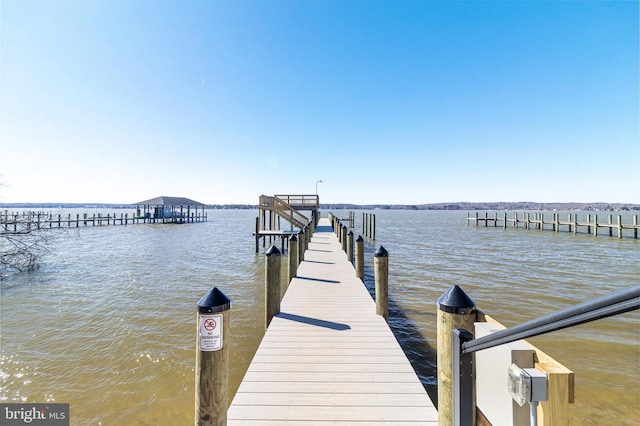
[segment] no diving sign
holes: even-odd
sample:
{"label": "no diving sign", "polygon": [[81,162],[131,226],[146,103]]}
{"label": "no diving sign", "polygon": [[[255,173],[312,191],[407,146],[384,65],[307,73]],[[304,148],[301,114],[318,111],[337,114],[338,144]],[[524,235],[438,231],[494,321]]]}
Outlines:
{"label": "no diving sign", "polygon": [[199,346],[201,351],[216,351],[221,349],[223,344],[222,340],[223,320],[222,315],[200,315],[199,334]]}

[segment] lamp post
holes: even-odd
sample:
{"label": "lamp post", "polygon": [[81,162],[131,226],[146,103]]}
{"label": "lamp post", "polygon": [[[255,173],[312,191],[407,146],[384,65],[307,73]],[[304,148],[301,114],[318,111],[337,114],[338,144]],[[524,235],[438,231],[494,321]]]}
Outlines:
{"label": "lamp post", "polygon": [[[322,183],[324,181],[320,180],[317,180],[315,184],[316,186],[316,209],[318,209],[320,208],[318,192],[318,183]],[[313,212],[314,218],[314,222],[317,226],[318,221],[318,217],[317,216],[318,210],[317,210]]]}

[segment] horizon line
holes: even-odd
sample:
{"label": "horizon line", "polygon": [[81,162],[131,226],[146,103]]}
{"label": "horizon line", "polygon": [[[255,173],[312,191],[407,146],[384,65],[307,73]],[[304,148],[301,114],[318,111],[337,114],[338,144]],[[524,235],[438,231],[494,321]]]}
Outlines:
{"label": "horizon line", "polygon": [[[441,201],[443,202],[420,203],[363,203],[341,202],[321,202],[320,206],[345,205],[357,207],[376,206],[418,207],[421,206],[430,206],[482,204],[501,204],[505,205],[522,204],[547,205],[620,205],[640,207],[640,203],[630,202],[594,201],[585,202],[579,201]],[[63,206],[67,205],[86,206],[117,206],[121,207],[136,206],[141,204],[133,203],[105,202],[58,202],[54,201],[40,202],[4,202],[0,201],[0,208],[4,207],[19,206],[56,205]],[[225,203],[201,203],[207,206],[244,206],[259,207],[258,203],[229,202]]]}

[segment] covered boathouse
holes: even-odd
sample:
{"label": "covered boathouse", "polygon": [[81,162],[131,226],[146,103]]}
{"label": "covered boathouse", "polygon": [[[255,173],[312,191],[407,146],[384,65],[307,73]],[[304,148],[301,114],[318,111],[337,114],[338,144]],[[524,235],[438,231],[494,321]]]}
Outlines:
{"label": "covered boathouse", "polygon": [[189,223],[207,221],[207,215],[205,211],[205,204],[187,198],[181,197],[160,196],[149,200],[141,201],[136,203],[136,212],[137,218],[143,218],[145,222],[156,223]]}

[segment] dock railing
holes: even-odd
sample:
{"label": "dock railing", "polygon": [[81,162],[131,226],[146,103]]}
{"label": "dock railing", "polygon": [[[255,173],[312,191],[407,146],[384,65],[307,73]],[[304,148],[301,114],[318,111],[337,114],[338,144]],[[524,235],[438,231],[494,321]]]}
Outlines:
{"label": "dock railing", "polygon": [[286,203],[293,208],[299,210],[319,210],[319,195],[273,195],[277,198]]}
{"label": "dock railing", "polygon": [[[274,212],[279,216],[296,226],[300,228],[304,227],[309,221],[309,217],[299,212],[299,210],[309,210],[316,213],[319,205],[317,196],[301,195],[279,195],[271,196],[261,195],[259,198],[259,206],[260,210],[264,211],[268,210]],[[267,229],[266,224],[266,219],[263,219],[263,225],[261,229]]]}
{"label": "dock railing", "polygon": [[[582,324],[635,310],[640,309],[640,285],[638,285],[578,304],[564,309],[479,338],[474,339],[471,333],[464,328],[454,328],[451,333],[451,381],[453,401],[453,425],[474,425],[476,419],[474,371],[473,353],[486,349]],[[469,314],[469,310],[475,310],[475,306],[445,306],[451,312],[456,309],[462,309],[463,314]],[[465,294],[463,298],[457,297],[456,300],[463,300],[463,305],[469,305],[470,300]],[[439,308],[445,297],[450,291],[438,300]],[[532,422],[536,410],[532,410]],[[448,297],[447,301],[454,300]]]}

